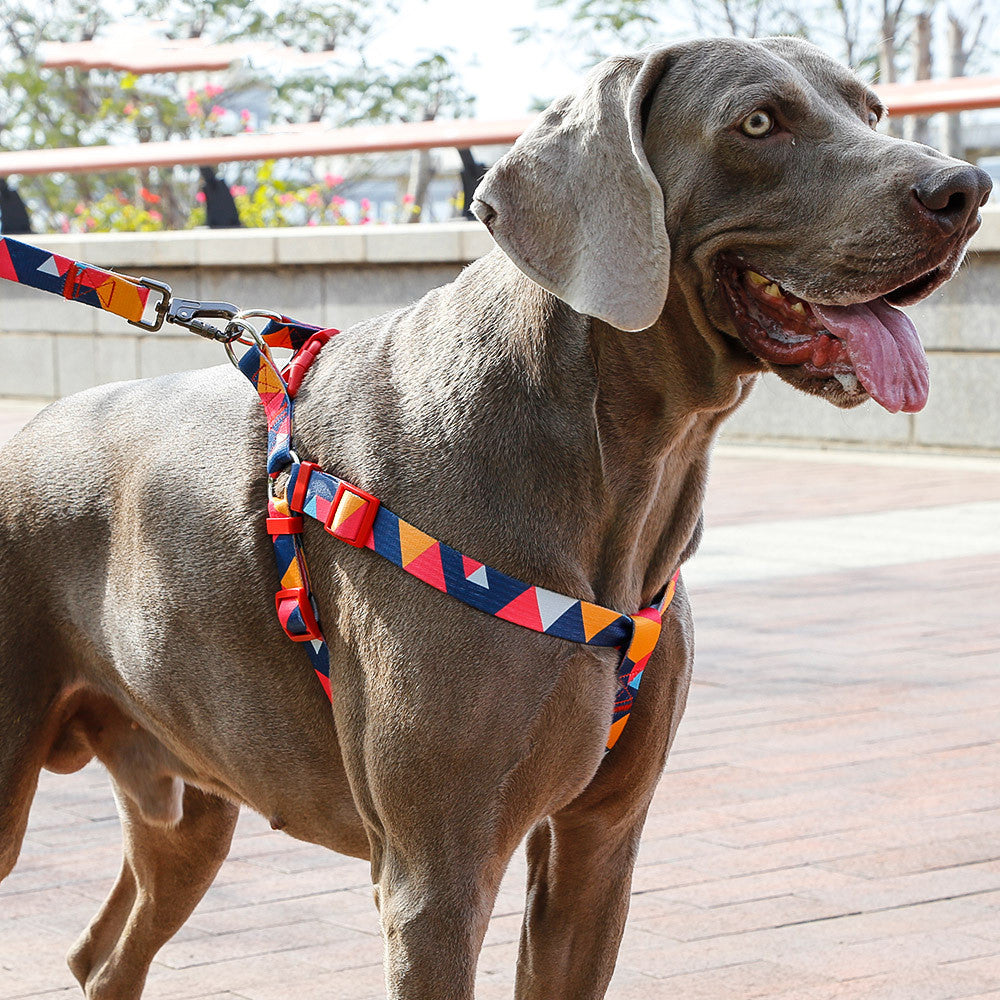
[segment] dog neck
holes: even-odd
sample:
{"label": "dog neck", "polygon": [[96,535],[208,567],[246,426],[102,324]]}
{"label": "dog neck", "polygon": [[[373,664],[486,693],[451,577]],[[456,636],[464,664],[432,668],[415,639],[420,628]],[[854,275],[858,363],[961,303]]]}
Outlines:
{"label": "dog neck", "polygon": [[[646,605],[696,543],[710,448],[719,423],[742,399],[749,387],[729,357],[698,332],[681,293],[671,296],[658,324],[643,333],[622,333],[577,312],[524,276],[499,250],[472,264],[455,280],[390,318],[359,324],[324,350],[303,386],[295,414],[302,453],[381,498],[399,516],[471,556],[525,580],[630,612]],[[349,432],[356,425],[367,428],[364,437]]]}
{"label": "dog neck", "polygon": [[[511,379],[519,379],[547,403],[548,419],[568,428],[575,452],[570,459],[533,452],[552,466],[544,501],[573,523],[559,543],[575,552],[597,600],[622,609],[645,606],[697,543],[711,446],[721,422],[742,402],[754,382],[721,338],[706,338],[692,316],[682,290],[672,290],[659,321],[647,332],[626,333],[578,313],[524,276],[498,251],[463,275],[455,285],[503,304],[503,318],[491,321],[487,334],[491,350],[505,353]],[[528,436],[540,428],[523,427],[525,452],[533,453]],[[479,267],[490,270],[486,281]],[[498,453],[510,453],[509,443]]]}

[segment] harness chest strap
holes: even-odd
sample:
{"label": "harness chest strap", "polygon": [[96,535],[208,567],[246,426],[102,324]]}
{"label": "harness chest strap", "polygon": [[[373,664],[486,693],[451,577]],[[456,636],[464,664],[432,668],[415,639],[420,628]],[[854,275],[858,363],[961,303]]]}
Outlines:
{"label": "harness chest strap", "polygon": [[[327,696],[331,697],[328,650],[311,587],[301,538],[303,514],[320,520],[329,533],[348,544],[372,550],[422,581],[488,614],[529,629],[584,644],[619,648],[623,654],[618,670],[618,690],[607,748],[614,746],[626,723],[646,664],[659,638],[662,613],[674,597],[678,570],[652,606],[630,616],[520,581],[461,553],[402,520],[370,494],[306,462],[299,462],[291,448],[293,401],[306,370],[335,331],[282,318],[271,321],[261,335],[261,347],[251,347],[238,364],[260,395],[268,425],[268,473],[272,480],[286,468],[290,475],[286,498],[269,494],[267,528],[272,538],[281,584],[275,600],[279,621],[290,638],[302,643]],[[197,316],[234,317],[239,310],[227,303],[200,303],[180,299],[170,310],[170,288],[150,279],[136,279],[89,265],[7,237],[0,237],[0,277],[113,313],[145,329],[156,330],[165,319],[229,344],[229,335],[197,321]],[[268,348],[285,347],[294,351],[290,365],[279,373]],[[155,323],[142,321],[151,290],[161,294]]]}
{"label": "harness chest strap", "polygon": [[336,330],[323,330],[285,320],[271,322],[262,334],[267,345],[291,347],[296,353],[286,371],[279,376],[270,359],[252,347],[239,364],[259,392],[267,417],[269,433],[268,471],[273,478],[285,470],[289,475],[284,496],[269,499],[268,529],[274,545],[281,581],[275,604],[283,627],[292,640],[302,642],[329,698],[329,658],[309,580],[301,536],[303,514],[321,522],[329,534],[350,545],[371,550],[431,586],[483,612],[533,630],[582,644],[619,648],[623,654],[618,670],[618,689],[607,749],[614,745],[625,726],[647,662],[659,638],[662,614],[673,598],[679,573],[675,573],[654,605],[631,616],[529,584],[463,554],[398,517],[371,494],[322,470],[317,464],[298,460],[289,447],[295,395],[306,369]]}

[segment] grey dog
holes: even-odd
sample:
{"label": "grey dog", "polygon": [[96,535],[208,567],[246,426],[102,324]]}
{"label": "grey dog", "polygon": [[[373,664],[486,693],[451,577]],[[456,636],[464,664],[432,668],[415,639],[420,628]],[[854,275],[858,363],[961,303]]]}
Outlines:
{"label": "grey dog", "polygon": [[[261,405],[237,372],[226,367],[87,391],[49,407],[4,449],[0,509],[0,877],[14,867],[40,768],[71,773],[96,756],[110,771],[124,828],[124,867],[106,903],[69,954],[70,965],[90,1000],[138,998],[152,957],[189,916],[226,856],[239,806],[249,806],[294,837],[368,860],[384,933],[387,992],[391,1000],[470,1000],[476,963],[499,882],[514,849],[526,837],[530,874],[515,993],[520,1000],[595,1000],[605,995],[627,916],[631,874],[645,814],[684,708],[692,661],[691,607],[681,584],[628,725],[613,752],[603,753],[615,693],[617,654],[542,635],[484,615],[307,524],[306,544],[331,651],[333,707],[274,617],[275,568],[265,528],[265,433]],[[883,108],[858,79],[807,42],[700,40],[600,64],[577,96],[556,102],[483,179],[474,208],[499,247],[414,305],[351,328],[325,348],[298,396],[298,453],[380,497],[394,512],[451,545],[520,579],[630,613],[645,605],[697,547],[711,441],[764,369],[843,408],[873,398],[891,411],[919,409],[927,395],[927,359],[899,306],[921,299],[956,271],[991,185],[980,169],[874,130]]]}

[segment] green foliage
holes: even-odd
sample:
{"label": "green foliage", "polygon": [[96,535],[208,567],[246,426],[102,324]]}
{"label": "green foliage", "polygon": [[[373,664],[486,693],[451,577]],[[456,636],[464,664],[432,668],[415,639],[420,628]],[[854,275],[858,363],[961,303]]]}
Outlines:
{"label": "green foliage", "polygon": [[[352,212],[341,193],[344,177],[328,175],[321,181],[303,184],[276,176],[276,162],[267,161],[256,165],[256,173],[246,186],[237,183],[230,188],[242,221],[247,228],[361,224],[372,223],[371,207],[366,198],[361,200],[359,210]],[[120,188],[109,192],[93,202],[78,202],[61,228],[68,232],[93,232],[116,231],[145,232],[176,228],[189,229],[205,225],[204,195],[197,194],[192,199],[192,206],[179,226],[169,227],[162,212],[162,197],[141,186],[131,197]],[[419,215],[421,207],[408,204],[406,198],[379,222],[403,222],[411,215]],[[461,195],[452,202],[457,211],[461,211]]]}
{"label": "green foliage", "polygon": [[[137,75],[106,70],[46,69],[41,65],[40,46],[49,41],[85,41],[101,36],[120,15],[85,0],[0,0],[0,150],[180,140],[272,128],[286,122],[319,122],[331,127],[469,114],[473,104],[445,53],[420,54],[410,63],[370,68],[363,53],[381,19],[395,10],[392,0],[342,0],[317,6],[300,0],[265,6],[254,0],[140,0],[135,16],[162,21],[170,38],[203,38],[210,42],[259,41],[286,46],[290,57],[254,58],[236,73],[215,74],[207,84],[202,73],[181,86],[177,74]],[[92,228],[186,228],[205,214],[195,203],[199,184],[195,170],[180,167],[129,172],[22,177],[17,186],[38,225],[55,229],[76,229],[89,219]],[[317,213],[296,198],[283,209],[277,197],[309,190],[311,177],[284,191],[276,185],[292,183],[258,175],[257,165],[240,165],[236,185],[254,193],[236,198],[241,209],[270,226],[282,218],[315,218]],[[292,54],[332,51],[336,57],[304,64]],[[152,209],[139,194],[143,188],[161,199]],[[328,204],[324,221],[336,221]]]}

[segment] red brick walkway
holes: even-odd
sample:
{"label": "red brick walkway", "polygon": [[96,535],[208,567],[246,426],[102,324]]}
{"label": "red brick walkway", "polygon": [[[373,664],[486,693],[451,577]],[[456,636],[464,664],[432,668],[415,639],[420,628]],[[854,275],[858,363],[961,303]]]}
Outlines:
{"label": "red brick walkway", "polygon": [[[802,519],[821,518],[825,550],[852,551],[851,518],[919,507],[938,519],[911,526],[903,513],[884,521],[913,552],[909,564],[869,565],[882,549],[854,553],[854,569],[828,572],[821,554],[815,572],[759,573],[756,580],[728,583],[706,568],[694,593],[700,645],[689,709],[647,827],[612,1000],[943,1000],[1000,998],[1000,559],[1000,518],[1000,463],[887,459],[727,449],[717,460],[708,513],[705,565],[712,561],[713,526],[725,546],[739,546],[741,524],[756,546],[803,530]],[[229,862],[188,925],[159,955],[145,997],[356,1000],[381,997],[380,939],[363,864],[294,842],[245,814]],[[0,1000],[79,995],[63,963],[64,952],[103,899],[119,863],[119,825],[102,771],[92,766],[71,778],[44,775],[20,865],[0,891]],[[501,893],[480,965],[480,1000],[511,997],[524,868],[517,860]],[[972,555],[966,534],[950,530],[971,512],[978,518]],[[749,563],[769,556],[750,547],[733,555]]]}

